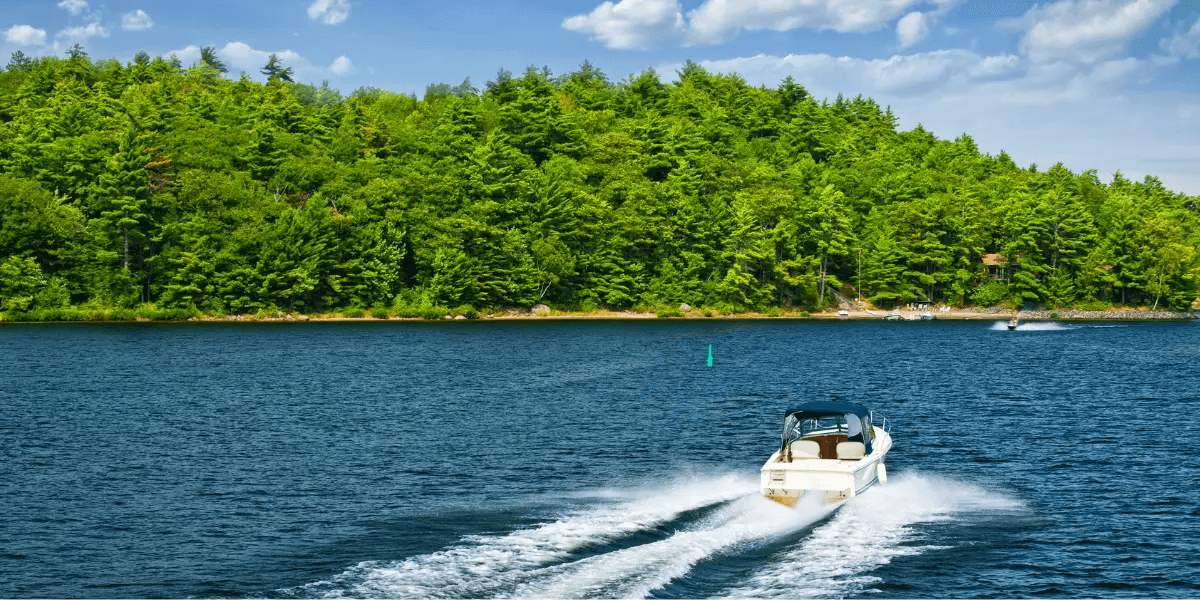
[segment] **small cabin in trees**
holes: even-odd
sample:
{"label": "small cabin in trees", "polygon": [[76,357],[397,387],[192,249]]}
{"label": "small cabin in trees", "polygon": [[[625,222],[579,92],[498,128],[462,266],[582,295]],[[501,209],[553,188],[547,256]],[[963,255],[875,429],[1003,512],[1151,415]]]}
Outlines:
{"label": "small cabin in trees", "polygon": [[997,253],[992,253],[983,255],[983,262],[987,269],[989,278],[993,281],[1002,281],[1006,280],[1006,269],[1008,261],[1005,255]]}

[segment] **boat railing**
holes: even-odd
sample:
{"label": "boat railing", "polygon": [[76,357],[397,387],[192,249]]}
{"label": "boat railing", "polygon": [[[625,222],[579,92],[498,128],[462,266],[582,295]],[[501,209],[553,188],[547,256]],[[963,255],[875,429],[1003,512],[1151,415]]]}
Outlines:
{"label": "boat railing", "polygon": [[890,422],[887,417],[879,413],[872,411],[871,414],[871,421],[873,425],[882,429],[890,434]]}

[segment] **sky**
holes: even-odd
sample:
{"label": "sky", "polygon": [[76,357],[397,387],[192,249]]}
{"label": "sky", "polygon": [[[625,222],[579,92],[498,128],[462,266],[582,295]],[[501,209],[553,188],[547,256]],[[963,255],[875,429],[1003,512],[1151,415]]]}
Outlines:
{"label": "sky", "polygon": [[572,72],[586,59],[617,81],[651,68],[671,81],[685,60],[694,60],[712,72],[737,73],[752,85],[776,86],[788,74],[817,97],[865,95],[892,109],[904,131],[920,125],[946,139],[968,133],[985,153],[1007,152],[1017,164],[1045,169],[1059,161],[1075,172],[1094,170],[1105,183],[1118,171],[1136,181],[1153,174],[1171,189],[1200,196],[1200,0],[729,0],[493,0],[489,2],[344,0],[214,0],[191,2],[143,0],[4,0],[0,13],[0,52],[59,56],[77,42],[93,57],[129,61],[137,51],[180,58],[186,66],[198,60],[200,46],[212,45],[236,78],[240,70],[257,79],[269,53],[277,53],[302,82],[329,84],[347,94],[363,85],[421,96],[429,83],[472,81],[479,88],[502,68],[519,73],[529,66],[548,67],[556,74]]}

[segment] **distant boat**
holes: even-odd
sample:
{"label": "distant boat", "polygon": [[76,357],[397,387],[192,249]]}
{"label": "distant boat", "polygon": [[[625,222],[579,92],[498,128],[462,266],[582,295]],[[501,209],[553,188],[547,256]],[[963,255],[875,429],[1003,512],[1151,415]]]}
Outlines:
{"label": "distant boat", "polygon": [[898,321],[902,319],[900,314],[893,313],[887,315],[882,318],[886,321]]}
{"label": "distant boat", "polygon": [[925,321],[929,321],[936,320],[936,316],[928,312],[926,312],[920,315],[920,320]]}
{"label": "distant boat", "polygon": [[846,310],[839,310],[838,313],[839,316],[844,317],[849,315],[849,312]]}
{"label": "distant boat", "polygon": [[1017,317],[1012,318],[1007,325],[1009,331],[1014,330],[1019,326],[1019,321]]}

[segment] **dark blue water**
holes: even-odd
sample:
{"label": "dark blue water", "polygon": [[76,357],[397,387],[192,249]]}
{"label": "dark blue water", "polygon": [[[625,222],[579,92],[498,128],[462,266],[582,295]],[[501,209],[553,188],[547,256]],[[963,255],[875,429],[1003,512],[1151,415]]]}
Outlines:
{"label": "dark blue water", "polygon": [[[1200,595],[1200,417],[1200,324],[1048,325],[1009,333],[988,323],[636,322],[532,322],[219,325],[3,326],[0,341],[0,597],[485,597],[506,596],[795,597],[1194,597]],[[889,416],[896,445],[888,457],[890,480],[833,510],[808,505],[791,512],[757,497],[757,471],[775,444],[786,407],[816,398],[860,401]],[[713,344],[715,367],[705,368],[708,344]]]}

